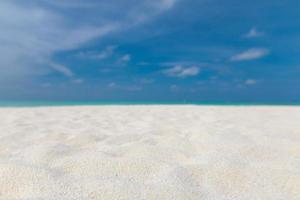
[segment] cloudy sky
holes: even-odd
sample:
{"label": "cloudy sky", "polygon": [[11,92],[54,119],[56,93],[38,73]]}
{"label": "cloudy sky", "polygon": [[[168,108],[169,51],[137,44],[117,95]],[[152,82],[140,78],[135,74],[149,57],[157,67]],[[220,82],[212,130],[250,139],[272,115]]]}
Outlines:
{"label": "cloudy sky", "polygon": [[53,101],[57,100],[92,101],[96,100],[131,101],[207,101],[222,102],[226,101],[239,102],[287,102],[300,101],[300,0],[294,0],[168,0],[0,0],[0,100],[45,100]]}

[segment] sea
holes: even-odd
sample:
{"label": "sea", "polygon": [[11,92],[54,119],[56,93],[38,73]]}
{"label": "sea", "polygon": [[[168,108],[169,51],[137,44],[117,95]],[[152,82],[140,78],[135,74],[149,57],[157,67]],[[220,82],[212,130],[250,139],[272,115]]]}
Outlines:
{"label": "sea", "polygon": [[185,105],[214,106],[300,106],[300,102],[215,102],[193,101],[0,101],[0,107],[38,107],[61,106],[105,106],[122,105],[126,106],[133,105]]}

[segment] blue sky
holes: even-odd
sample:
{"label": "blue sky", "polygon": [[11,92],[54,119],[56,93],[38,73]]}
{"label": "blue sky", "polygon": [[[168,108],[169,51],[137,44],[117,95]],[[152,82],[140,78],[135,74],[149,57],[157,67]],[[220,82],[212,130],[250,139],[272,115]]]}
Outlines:
{"label": "blue sky", "polygon": [[109,1],[95,0],[3,0],[0,3],[0,100],[75,100],[92,101],[96,100],[131,101],[182,101],[285,102],[300,101],[300,2],[296,0],[281,1],[277,0],[243,0],[118,0]]}

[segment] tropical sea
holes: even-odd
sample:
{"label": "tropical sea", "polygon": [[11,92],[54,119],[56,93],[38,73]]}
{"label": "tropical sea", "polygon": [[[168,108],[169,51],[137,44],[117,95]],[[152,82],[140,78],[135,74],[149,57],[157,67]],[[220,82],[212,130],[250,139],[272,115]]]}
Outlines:
{"label": "tropical sea", "polygon": [[300,102],[221,102],[213,101],[209,102],[203,101],[0,101],[0,107],[38,107],[61,106],[97,106],[120,105],[197,105],[202,106],[200,105],[210,106],[208,105],[217,106],[267,106],[299,106]]}

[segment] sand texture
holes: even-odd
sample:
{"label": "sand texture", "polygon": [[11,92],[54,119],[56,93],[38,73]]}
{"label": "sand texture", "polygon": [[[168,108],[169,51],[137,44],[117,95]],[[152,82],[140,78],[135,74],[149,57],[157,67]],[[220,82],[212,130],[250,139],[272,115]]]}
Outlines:
{"label": "sand texture", "polygon": [[300,200],[300,107],[285,106],[145,106],[80,106],[74,107],[10,108],[0,108],[0,200],[11,200],[123,200],[179,200],[296,200]]}

